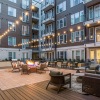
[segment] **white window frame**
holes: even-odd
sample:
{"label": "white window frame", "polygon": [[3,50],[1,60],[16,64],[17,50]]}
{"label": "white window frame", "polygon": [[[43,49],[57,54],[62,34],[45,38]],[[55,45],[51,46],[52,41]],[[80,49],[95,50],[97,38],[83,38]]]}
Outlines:
{"label": "white window frame", "polygon": [[[16,9],[12,7],[8,6],[8,15],[14,17],[16,17]],[[13,10],[13,11],[12,12],[12,10]],[[12,13],[12,14],[11,15],[11,13]]]}

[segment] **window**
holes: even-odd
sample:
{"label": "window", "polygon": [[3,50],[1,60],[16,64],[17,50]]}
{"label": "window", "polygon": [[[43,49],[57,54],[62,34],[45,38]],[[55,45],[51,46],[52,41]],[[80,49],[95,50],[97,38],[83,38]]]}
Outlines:
{"label": "window", "polygon": [[77,23],[85,21],[84,20],[84,11],[79,11],[81,12],[78,12],[74,14],[71,15],[71,25],[77,24]]}
{"label": "window", "polygon": [[29,44],[23,44],[29,42],[29,39],[22,39],[22,49],[26,49],[26,47],[29,47]]}
{"label": "window", "polygon": [[81,59],[85,60],[84,59],[85,57],[85,53],[83,49],[81,52]]}
{"label": "window", "polygon": [[22,25],[22,35],[28,35],[29,33],[29,26]]}
{"label": "window", "polygon": [[1,28],[1,18],[0,20],[0,30]]}
{"label": "window", "polygon": [[16,3],[17,0],[8,0],[14,3]]}
{"label": "window", "polygon": [[84,11],[80,11],[80,22],[83,22],[84,20]]}
{"label": "window", "polygon": [[89,10],[89,19],[93,19],[93,7],[90,7]]}
{"label": "window", "polygon": [[29,8],[29,0],[22,0],[22,8],[25,9]]}
{"label": "window", "polygon": [[75,23],[79,23],[80,19],[79,21],[79,12],[75,14]]}
{"label": "window", "polygon": [[64,59],[63,58],[63,56],[64,54],[62,50],[60,53],[60,58]]}
{"label": "window", "polygon": [[70,0],[70,6],[72,7],[77,5],[83,2],[83,0]]}
{"label": "window", "polygon": [[8,46],[12,46],[16,45],[16,37],[12,37],[8,36]]}
{"label": "window", "polygon": [[74,43],[74,37],[75,39],[74,35],[74,31],[72,34],[71,32],[71,42]]}
{"label": "window", "polygon": [[58,20],[57,21],[57,29],[59,29],[65,27],[66,27],[66,17]]}
{"label": "window", "polygon": [[94,39],[94,27],[90,27],[92,28],[89,28],[89,39],[92,40]]}
{"label": "window", "polygon": [[16,59],[16,52],[8,52],[8,58],[9,60]]}
{"label": "window", "polygon": [[12,22],[8,21],[8,27],[9,29],[12,28],[12,31],[16,31],[16,27],[14,23],[15,22]]}
{"label": "window", "polygon": [[25,12],[22,12],[22,14],[23,20],[21,21],[25,22],[29,21],[29,13],[27,11],[28,14],[26,16]]}
{"label": "window", "polygon": [[11,7],[8,7],[8,15],[11,16],[16,17],[16,9]]}
{"label": "window", "polygon": [[66,10],[66,1],[63,2],[58,5],[57,6],[57,13],[60,13]]}
{"label": "window", "polygon": [[72,59],[74,59],[74,51],[72,51]]}
{"label": "window", "polygon": [[99,27],[97,28],[96,29],[96,42],[100,42],[100,27]]}
{"label": "window", "polygon": [[57,37],[57,42],[59,42],[61,44],[67,43],[67,34],[63,34]]}
{"label": "window", "polygon": [[1,12],[1,2],[0,4],[0,14]]}
{"label": "window", "polygon": [[95,6],[94,7],[94,17],[96,18],[100,17],[100,4],[99,4]]}
{"label": "window", "polygon": [[23,58],[22,56],[23,60],[29,59],[28,58],[28,54],[29,53],[25,52],[22,54]]}
{"label": "window", "polygon": [[84,40],[84,30],[79,30],[81,31],[72,32],[71,35],[71,41],[72,43],[82,41]]}
{"label": "window", "polygon": [[80,51],[76,50],[76,59],[80,59]]}

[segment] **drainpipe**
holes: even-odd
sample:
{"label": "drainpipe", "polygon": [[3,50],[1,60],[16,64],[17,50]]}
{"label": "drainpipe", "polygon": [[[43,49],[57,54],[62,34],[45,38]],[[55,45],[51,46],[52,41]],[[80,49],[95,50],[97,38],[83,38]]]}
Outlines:
{"label": "drainpipe", "polygon": [[[55,21],[54,23],[55,23],[54,31],[55,33],[55,37],[54,40],[55,38],[54,42],[55,54],[55,59],[57,59],[57,31],[56,26],[57,28],[56,23],[56,0],[54,0],[54,15],[55,19],[54,17]],[[55,43],[56,43],[56,44],[55,45]]]}

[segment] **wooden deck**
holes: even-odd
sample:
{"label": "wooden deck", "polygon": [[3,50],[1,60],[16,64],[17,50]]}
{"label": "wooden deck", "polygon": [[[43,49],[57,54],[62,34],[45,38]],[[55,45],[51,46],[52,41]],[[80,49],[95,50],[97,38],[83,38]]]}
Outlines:
{"label": "wooden deck", "polygon": [[95,97],[90,95],[83,95],[72,91],[67,89],[65,89],[58,94],[57,94],[56,90],[55,92],[56,87],[52,86],[49,87],[47,91],[45,88],[48,82],[49,81],[43,81],[45,82],[41,82],[36,84],[31,85],[27,85],[20,87],[11,89],[5,90],[4,91],[0,90],[0,100],[100,100],[100,98]]}

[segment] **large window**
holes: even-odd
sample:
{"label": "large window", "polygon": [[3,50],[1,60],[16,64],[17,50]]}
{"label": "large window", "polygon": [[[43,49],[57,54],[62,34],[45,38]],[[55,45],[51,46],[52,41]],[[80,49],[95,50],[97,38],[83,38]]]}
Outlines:
{"label": "large window", "polygon": [[57,37],[57,41],[58,43],[63,44],[67,43],[67,34],[63,34]]}
{"label": "large window", "polygon": [[16,52],[8,52],[8,58],[9,60],[16,59]]}
{"label": "large window", "polygon": [[63,2],[58,5],[57,6],[57,13],[60,13],[66,10],[66,1]]}
{"label": "large window", "polygon": [[22,12],[22,14],[23,20],[21,21],[25,22],[29,21],[29,13],[27,11],[27,16],[25,12]]}
{"label": "large window", "polygon": [[71,25],[77,24],[77,23],[85,21],[84,20],[84,11],[79,11],[81,12],[78,12],[74,14],[71,15]]}
{"label": "large window", "polygon": [[70,0],[70,6],[72,7],[77,5],[83,2],[83,0]]}
{"label": "large window", "polygon": [[26,49],[26,47],[30,47],[28,46],[30,45],[25,43],[29,42],[29,39],[22,39],[22,49]]}
{"label": "large window", "polygon": [[60,28],[66,27],[67,22],[66,21],[66,17],[58,20],[57,21],[57,29],[62,29]]}
{"label": "large window", "polygon": [[12,46],[16,45],[16,37],[14,37],[8,36],[8,46]]}
{"label": "large window", "polygon": [[25,9],[29,8],[29,0],[22,0],[22,8]]}
{"label": "large window", "polygon": [[11,16],[16,17],[16,9],[11,7],[8,7],[8,15]]}
{"label": "large window", "polygon": [[65,59],[63,60],[67,59],[67,52],[65,51],[59,51],[58,50],[57,55],[58,60],[60,58],[61,59]]}
{"label": "large window", "polygon": [[78,49],[76,52],[76,59],[80,59],[80,51]]}
{"label": "large window", "polygon": [[93,19],[93,7],[90,7],[89,10],[89,19]]}
{"label": "large window", "polygon": [[0,4],[0,14],[1,12],[1,2]]}
{"label": "large window", "polygon": [[72,43],[77,42],[83,41],[84,39],[84,30],[79,30],[81,31],[76,31],[71,33],[71,41]]}
{"label": "large window", "polygon": [[96,18],[100,17],[100,4],[99,4],[95,6],[94,7],[94,17]]}
{"label": "large window", "polygon": [[99,27],[97,28],[96,29],[96,42],[100,42],[100,27]]}
{"label": "large window", "polygon": [[29,26],[22,25],[22,35],[28,35],[29,33]]}
{"label": "large window", "polygon": [[16,3],[17,0],[8,0],[14,3]]}
{"label": "large window", "polygon": [[89,39],[92,40],[94,39],[94,27],[90,27],[92,28],[89,28]]}
{"label": "large window", "polygon": [[15,22],[12,22],[8,21],[8,27],[9,29],[12,28],[11,30],[14,31],[16,31],[16,27],[14,23]]}

